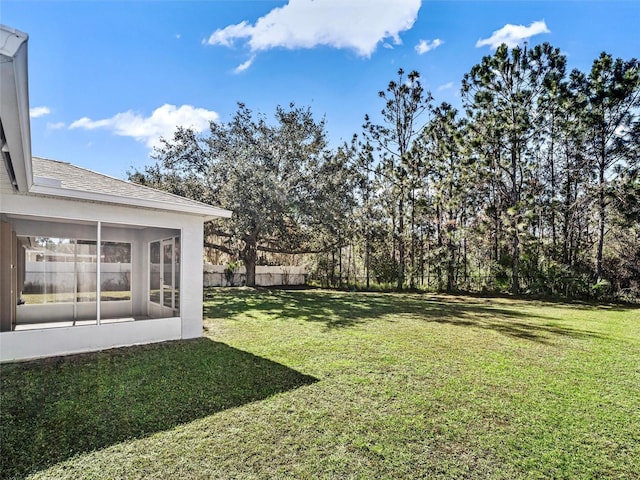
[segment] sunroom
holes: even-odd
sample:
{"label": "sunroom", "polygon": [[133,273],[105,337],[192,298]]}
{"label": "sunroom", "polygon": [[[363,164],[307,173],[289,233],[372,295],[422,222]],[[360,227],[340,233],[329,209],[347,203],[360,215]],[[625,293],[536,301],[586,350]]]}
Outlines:
{"label": "sunroom", "polygon": [[15,233],[17,278],[17,292],[15,322],[11,327],[15,330],[96,324],[112,322],[176,317],[180,317],[180,254],[181,230],[105,223],[7,215],[7,219]]}

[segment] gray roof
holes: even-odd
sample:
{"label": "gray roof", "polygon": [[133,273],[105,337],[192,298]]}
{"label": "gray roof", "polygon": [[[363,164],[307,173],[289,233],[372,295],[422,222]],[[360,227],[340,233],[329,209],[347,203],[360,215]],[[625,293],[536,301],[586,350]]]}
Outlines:
{"label": "gray roof", "polygon": [[[34,184],[60,189],[61,196],[65,196],[63,191],[83,192],[87,193],[87,200],[93,200],[104,195],[111,199],[118,197],[123,200],[115,203],[126,203],[160,209],[229,217],[231,212],[226,210],[163,191],[115,178],[64,162],[37,157],[33,157]],[[53,185],[47,178],[55,181]],[[79,194],[73,196],[79,199]]]}

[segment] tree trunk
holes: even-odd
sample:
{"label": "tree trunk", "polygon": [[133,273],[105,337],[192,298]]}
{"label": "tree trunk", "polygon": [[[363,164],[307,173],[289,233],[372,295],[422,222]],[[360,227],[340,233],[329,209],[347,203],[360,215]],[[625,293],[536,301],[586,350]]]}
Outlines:
{"label": "tree trunk", "polygon": [[[342,246],[340,246],[339,249],[339,254],[338,260],[339,264],[338,285],[340,289],[343,285],[343,280],[342,276],[343,272],[342,265]],[[339,236],[339,241],[342,242],[342,240]]]}
{"label": "tree trunk", "polygon": [[469,289],[469,285],[468,276],[469,276],[467,263],[468,259],[467,252],[467,240],[466,217],[466,207],[463,207],[461,216],[460,227],[463,229],[462,234],[462,246],[461,244],[462,259],[463,279],[464,289],[468,291]]}
{"label": "tree trunk", "polygon": [[519,213],[519,195],[517,170],[518,166],[518,150],[517,146],[518,142],[513,140],[511,150],[511,179],[512,183],[511,196],[512,205],[515,210],[513,214],[512,226],[513,230],[512,247],[512,272],[511,293],[515,295],[519,294],[519,259],[520,255],[519,244],[518,219]]}
{"label": "tree trunk", "polygon": [[493,218],[494,235],[493,240],[493,259],[497,264],[499,260],[500,240],[500,207],[499,200],[497,197],[496,187],[492,181],[491,189],[493,198],[492,201],[494,207]]}
{"label": "tree trunk", "polygon": [[246,272],[246,285],[250,287],[256,287],[256,273],[257,253],[257,249],[256,240],[252,238],[246,241],[246,245],[242,252],[242,259],[245,266]]}
{"label": "tree trunk", "polygon": [[556,193],[556,179],[554,150],[555,142],[555,116],[552,117],[551,132],[550,157],[550,186],[551,190],[550,195],[550,219],[552,234],[553,256],[556,256],[557,243],[556,220],[556,214],[554,206],[554,201]]}
{"label": "tree trunk", "polygon": [[424,241],[424,227],[421,226],[420,231],[420,268],[421,282],[421,286],[425,285],[424,284],[424,278],[425,274],[424,265],[425,254]]}
{"label": "tree trunk", "polygon": [[404,283],[404,278],[405,248],[403,235],[404,233],[404,206],[403,191],[401,188],[398,206],[398,253],[399,257],[398,264],[398,270],[397,289],[398,291],[402,290]]}
{"label": "tree trunk", "polygon": [[412,186],[411,195],[411,239],[410,262],[411,269],[410,276],[410,288],[413,289],[415,288],[415,277],[416,267],[415,263],[416,255],[416,245],[415,222],[415,192]]}
{"label": "tree trunk", "polygon": [[447,273],[447,292],[452,292],[454,288],[454,272],[455,250],[455,245],[450,237],[448,239],[448,250]]}
{"label": "tree trunk", "polygon": [[426,250],[427,266],[426,270],[427,284],[427,288],[428,290],[430,286],[430,282],[431,260],[430,258],[431,254],[431,246],[429,232],[427,235],[427,246]]}
{"label": "tree trunk", "polygon": [[514,234],[512,241],[512,251],[513,255],[512,260],[512,280],[511,293],[515,295],[519,294],[519,257],[520,253],[519,248],[519,236],[517,230],[517,217],[514,217],[514,219],[512,227],[515,229]]}
{"label": "tree trunk", "polygon": [[443,243],[441,227],[441,215],[439,203],[436,207],[436,218],[437,222],[436,227],[438,252],[437,257],[441,257],[436,259],[436,266],[437,288],[438,292],[443,290],[442,273],[442,257],[441,259]]}
{"label": "tree trunk", "polygon": [[468,263],[467,252],[467,240],[466,231],[465,229],[463,240],[463,273],[465,289],[469,291],[469,277],[468,268],[467,261]]}
{"label": "tree trunk", "polygon": [[602,160],[599,165],[599,180],[598,203],[599,220],[598,223],[598,241],[597,246],[596,269],[596,283],[602,279],[602,271],[603,251],[605,228],[605,216],[606,212],[605,191],[605,180],[604,178],[605,164]]}
{"label": "tree trunk", "polygon": [[332,249],[331,254],[331,264],[330,281],[330,285],[335,288],[335,251],[336,250]]}
{"label": "tree trunk", "polygon": [[366,288],[369,289],[370,287],[370,245],[369,234],[368,229],[366,235],[365,258],[366,280]]}
{"label": "tree trunk", "polygon": [[347,249],[347,253],[346,284],[348,288],[349,286],[350,277],[351,271],[351,262],[352,250],[352,246],[350,243]]}
{"label": "tree trunk", "polygon": [[563,249],[562,258],[565,265],[571,266],[571,253],[570,255],[571,243],[570,234],[571,230],[570,226],[571,222],[571,179],[569,155],[568,150],[566,152],[566,182],[564,196],[565,194],[564,203],[564,216],[562,232],[563,238]]}

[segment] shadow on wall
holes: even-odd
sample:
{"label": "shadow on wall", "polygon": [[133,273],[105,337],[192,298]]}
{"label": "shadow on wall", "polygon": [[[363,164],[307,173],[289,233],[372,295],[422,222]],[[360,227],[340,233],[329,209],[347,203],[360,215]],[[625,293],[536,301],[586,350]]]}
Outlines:
{"label": "shadow on wall", "polygon": [[0,478],[20,478],[60,462],[77,454],[103,448],[128,439],[140,438],[234,407],[313,383],[317,380],[277,363],[205,338],[200,339],[118,349],[103,352],[62,357],[25,363],[0,365],[0,442],[2,449],[0,460]]}

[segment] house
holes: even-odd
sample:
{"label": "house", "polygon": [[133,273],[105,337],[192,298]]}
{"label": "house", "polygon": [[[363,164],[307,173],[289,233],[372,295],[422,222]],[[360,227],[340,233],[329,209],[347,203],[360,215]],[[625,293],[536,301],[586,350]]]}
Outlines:
{"label": "house", "polygon": [[2,158],[0,169],[0,362],[21,360],[178,339],[196,338],[202,335],[203,223],[209,219],[232,216],[230,211],[110,177],[63,162],[34,157],[31,153],[27,65],[27,34],[0,25],[0,127]]}

